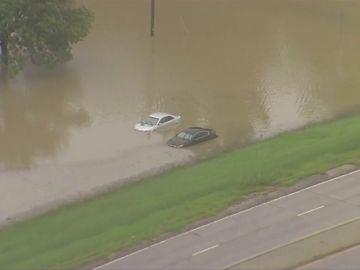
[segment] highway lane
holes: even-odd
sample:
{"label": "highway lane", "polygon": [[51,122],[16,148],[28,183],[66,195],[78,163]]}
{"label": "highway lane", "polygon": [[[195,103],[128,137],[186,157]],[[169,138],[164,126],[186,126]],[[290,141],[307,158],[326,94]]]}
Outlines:
{"label": "highway lane", "polygon": [[95,268],[95,270],[124,269],[224,269],[275,248],[356,218],[360,217],[360,172],[356,171],[307,188],[221,219],[184,233]]}
{"label": "highway lane", "polygon": [[349,269],[358,270],[360,267],[360,246],[356,246],[347,250],[337,253],[314,262],[307,265],[296,269],[299,270],[325,270],[323,269],[332,270],[351,270]]}

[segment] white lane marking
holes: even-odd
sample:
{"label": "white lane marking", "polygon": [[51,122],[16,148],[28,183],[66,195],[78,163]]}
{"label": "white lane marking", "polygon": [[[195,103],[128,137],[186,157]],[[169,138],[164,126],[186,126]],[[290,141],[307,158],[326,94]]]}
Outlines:
{"label": "white lane marking", "polygon": [[190,31],[189,30],[186,24],[185,23],[184,18],[183,20],[183,16],[180,16],[180,20],[184,29],[185,33],[188,35]]}
{"label": "white lane marking", "polygon": [[318,207],[317,207],[307,211],[303,212],[299,214],[297,214],[298,217],[308,214],[323,208],[326,206],[323,205]]}
{"label": "white lane marking", "polygon": [[302,237],[297,238],[287,243],[278,245],[262,252],[257,253],[257,254],[246,257],[227,265],[226,267],[222,267],[221,269],[228,269],[232,267],[245,262],[266,254],[278,249],[306,239],[317,235],[324,232],[329,231],[338,227],[360,220],[359,216],[350,219],[344,222],[341,222],[331,226],[321,229],[309,234]]}
{"label": "white lane marking", "polygon": [[201,250],[192,254],[192,256],[195,256],[203,253],[218,247],[219,245],[218,244],[213,246],[212,246],[208,248]]}
{"label": "white lane marking", "polygon": [[113,260],[97,267],[93,268],[93,270],[98,270],[109,265],[120,261],[133,255],[137,254],[150,248],[170,241],[188,234],[216,223],[226,220],[233,217],[250,211],[260,207],[296,194],[325,184],[330,183],[337,180],[356,173],[360,172],[360,168],[356,170],[339,176],[338,176],[319,183],[308,187],[280,197],[272,200],[249,208],[219,219],[203,225],[193,229],[179,234],[164,240],[158,243],[156,243],[150,246],[136,251],[119,258]]}

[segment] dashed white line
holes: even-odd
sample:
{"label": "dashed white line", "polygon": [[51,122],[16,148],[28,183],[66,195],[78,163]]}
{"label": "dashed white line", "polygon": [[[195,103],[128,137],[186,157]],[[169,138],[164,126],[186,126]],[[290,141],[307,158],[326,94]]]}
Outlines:
{"label": "dashed white line", "polygon": [[296,215],[299,217],[307,214],[308,214],[321,209],[325,207],[324,205],[317,207],[301,213]]}
{"label": "dashed white line", "polygon": [[314,188],[322,185],[330,183],[350,175],[352,175],[360,172],[360,169],[358,169],[333,178],[332,178],[311,186],[305,188],[288,194],[277,198],[249,208],[219,219],[182,233],[179,234],[164,240],[158,243],[156,243],[151,246],[138,250],[134,252],[108,262],[104,264],[97,266],[91,270],[98,270],[111,264],[118,262],[136,254],[140,253],[150,248],[167,242],[176,239],[193,232],[198,230],[209,226],[218,222],[223,221],[228,219],[245,213],[255,209],[272,203],[286,198],[294,195]]}
{"label": "dashed white line", "polygon": [[192,254],[192,256],[195,256],[203,253],[218,247],[219,245],[218,244],[213,246],[212,246],[208,248],[201,250]]}

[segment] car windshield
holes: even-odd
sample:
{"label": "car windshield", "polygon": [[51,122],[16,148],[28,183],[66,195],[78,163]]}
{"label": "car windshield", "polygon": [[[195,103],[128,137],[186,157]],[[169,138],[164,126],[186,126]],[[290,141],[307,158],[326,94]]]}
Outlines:
{"label": "car windshield", "polygon": [[158,123],[159,119],[154,117],[149,116],[147,117],[142,121],[141,122],[142,124],[151,125],[149,126],[154,126]]}
{"label": "car windshield", "polygon": [[181,132],[176,136],[178,137],[185,140],[191,140],[193,136],[194,135],[185,132]]}

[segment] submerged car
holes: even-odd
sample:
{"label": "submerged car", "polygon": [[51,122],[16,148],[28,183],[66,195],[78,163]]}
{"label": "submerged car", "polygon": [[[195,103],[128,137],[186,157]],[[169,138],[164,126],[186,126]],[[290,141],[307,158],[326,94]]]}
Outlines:
{"label": "submerged car", "polygon": [[148,132],[153,131],[161,127],[169,126],[180,122],[181,118],[179,115],[174,115],[166,113],[160,112],[155,113],[151,114],[141,121],[134,126],[135,129],[139,131]]}
{"label": "submerged car", "polygon": [[212,139],[216,138],[217,136],[214,130],[206,128],[196,127],[191,127],[182,131],[168,141],[167,144],[172,147],[179,148],[195,144]]}

